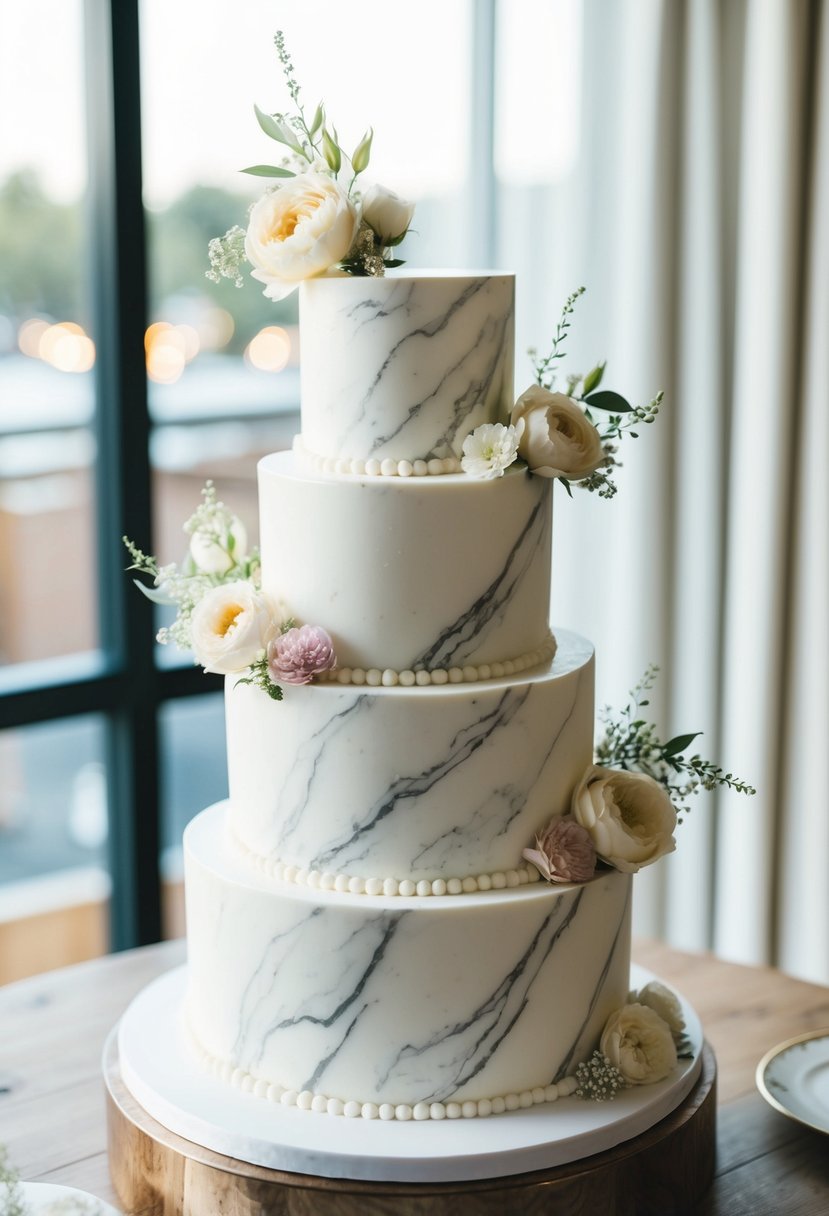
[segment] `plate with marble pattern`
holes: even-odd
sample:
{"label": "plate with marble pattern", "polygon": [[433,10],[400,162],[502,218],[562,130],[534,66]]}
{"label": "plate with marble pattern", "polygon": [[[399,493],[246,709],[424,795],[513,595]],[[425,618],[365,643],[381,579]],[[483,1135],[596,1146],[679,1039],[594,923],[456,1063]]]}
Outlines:
{"label": "plate with marble pattern", "polygon": [[800,1035],[779,1044],[766,1053],[758,1065],[756,1075],[756,1083],[761,1094],[772,1107],[803,1125],[829,1135],[829,1029],[821,1029]]}

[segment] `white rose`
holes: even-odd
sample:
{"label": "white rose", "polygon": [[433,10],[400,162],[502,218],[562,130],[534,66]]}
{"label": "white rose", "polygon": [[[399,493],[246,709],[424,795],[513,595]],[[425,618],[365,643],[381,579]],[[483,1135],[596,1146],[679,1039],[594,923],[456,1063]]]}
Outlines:
{"label": "white rose", "polygon": [[519,447],[519,454],[533,473],[547,477],[563,477],[573,480],[579,480],[588,476],[603,464],[606,458],[598,430],[586,417],[583,411],[572,399],[561,393],[553,393],[538,385],[533,385],[517,399],[511,415],[511,423],[516,426],[522,418],[525,424]]}
{"label": "white rose", "polygon": [[282,299],[295,289],[301,281],[323,273],[347,255],[356,236],[359,220],[356,208],[340,185],[331,176],[311,171],[287,180],[277,189],[264,195],[252,208],[245,240],[245,255],[253,267],[252,276],[266,284],[264,294],[272,300]]}
{"label": "white rose", "polygon": [[613,1013],[606,1024],[600,1040],[600,1050],[631,1085],[652,1083],[664,1079],[675,1067],[677,1060],[675,1044],[669,1027],[652,1009],[640,1004],[629,1004]]}
{"label": "white rose", "polygon": [[682,1007],[677,997],[669,988],[657,981],[651,981],[630,998],[638,1003],[652,1009],[668,1026],[675,1040],[684,1034],[686,1025]]}
{"label": "white rose", "polygon": [[247,533],[242,521],[234,515],[227,528],[217,537],[198,530],[192,534],[190,542],[190,553],[198,569],[204,573],[220,575],[227,573],[245,554],[247,542]]}
{"label": "white rose", "polygon": [[364,191],[362,203],[362,218],[371,227],[382,243],[387,244],[403,236],[409,228],[415,208],[415,204],[402,199],[393,192],[380,185],[372,184]]}
{"label": "white rose", "polygon": [[572,814],[590,833],[598,855],[616,869],[632,873],[675,849],[673,834],[676,823],[676,812],[666,790],[659,782],[644,774],[594,766],[589,768],[574,792],[572,800]]}
{"label": "white rose", "polygon": [[191,642],[197,661],[209,672],[227,674],[243,670],[252,664],[266,647],[275,629],[271,607],[265,596],[246,581],[240,580],[213,588],[204,595],[194,610],[190,622]]}

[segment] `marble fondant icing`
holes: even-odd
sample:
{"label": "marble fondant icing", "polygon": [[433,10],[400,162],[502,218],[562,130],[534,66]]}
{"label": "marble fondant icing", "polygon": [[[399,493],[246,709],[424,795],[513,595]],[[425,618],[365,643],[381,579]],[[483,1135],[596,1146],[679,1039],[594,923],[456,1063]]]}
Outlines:
{"label": "marble fondant icing", "polygon": [[382,278],[325,277],[308,280],[300,287],[302,440],[307,449],[319,457],[406,460],[458,457],[465,435],[482,423],[504,420],[514,403],[513,333],[514,279],[510,274],[396,272]]}
{"label": "marble fondant icing", "polygon": [[345,1101],[404,1104],[475,1101],[552,1084],[570,1074],[575,1062],[590,1052],[609,1013],[625,1001],[629,979],[629,875],[606,871],[585,886],[531,887],[450,898],[374,900],[280,884],[250,873],[225,845],[221,808],[213,808],[189,824],[185,837],[189,973],[187,1022],[204,1053],[289,1092],[319,1094]]}
{"label": "marble fondant icing", "polygon": [[323,624],[333,638],[340,666],[397,670],[444,669],[512,660],[547,644],[549,640],[552,504],[552,482],[514,466],[498,481],[477,481],[462,474],[420,479],[393,479],[313,474],[300,470],[293,452],[267,456],[259,465],[260,531],[263,589],[286,605],[296,619]]}
{"label": "marble fondant icing", "polygon": [[511,870],[520,863],[522,850],[553,815],[567,812],[571,794],[592,756],[593,652],[588,641],[560,630],[556,658],[550,667],[516,677],[468,686],[365,688],[327,684],[284,688],[284,702],[269,702],[258,690],[227,679],[226,702],[231,820],[234,832],[252,853],[309,870],[359,876],[432,881]]}

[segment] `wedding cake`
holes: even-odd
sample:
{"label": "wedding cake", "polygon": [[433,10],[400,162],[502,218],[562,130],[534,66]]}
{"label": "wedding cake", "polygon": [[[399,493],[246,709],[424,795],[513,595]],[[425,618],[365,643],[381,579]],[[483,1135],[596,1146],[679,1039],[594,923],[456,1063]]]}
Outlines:
{"label": "wedding cake", "polygon": [[692,1056],[677,996],[656,981],[629,993],[632,874],[674,849],[675,807],[699,787],[750,788],[687,750],[695,734],[662,741],[640,714],[651,671],[594,752],[594,655],[588,640],[550,625],[552,504],[555,480],[612,498],[618,441],[655,420],[661,396],[638,408],[602,386],[604,363],[555,387],[576,293],[567,300],[549,355],[534,360],[535,384],[514,399],[514,276],[499,272],[400,272],[396,250],[411,224],[413,206],[381,186],[354,187],[369,161],[371,130],[348,156],[321,106],[307,119],[281,34],[275,43],[296,113],[256,114],[261,128],[285,153],[280,163],[246,170],[277,181],[250,209],[248,224],[210,242],[211,278],[243,281],[242,262],[275,301],[300,288],[301,428],[292,451],[268,455],[259,465],[260,549],[248,552],[244,526],[206,486],[203,503],[187,523],[191,549],[185,565],[162,567],[127,540],[135,567],[154,580],[148,594],[178,608],[158,638],[190,648],[205,669],[225,674],[229,797],[191,822],[184,840],[188,965],[181,1021],[193,1066],[259,1100],[346,1119],[418,1121],[497,1115],[566,1098],[612,1098],[620,1088],[671,1080],[679,1056]]}
{"label": "wedding cake", "polygon": [[295,451],[266,457],[259,466],[262,592],[304,621],[323,621],[336,649],[338,667],[313,683],[286,686],[280,702],[229,675],[226,700],[230,798],[192,823],[185,837],[189,978],[186,1018],[195,1045],[230,1079],[269,1097],[331,1110],[440,1117],[453,1102],[471,1113],[546,1099],[593,1050],[610,1013],[624,1004],[629,982],[630,875],[609,870],[585,885],[542,885],[521,852],[554,816],[563,815],[592,756],[594,675],[592,646],[574,634],[549,631],[552,482],[515,466],[492,480],[469,477],[451,455],[475,426],[508,416],[512,404],[513,280],[510,275],[415,274],[377,279],[322,279],[302,287],[302,432]]}

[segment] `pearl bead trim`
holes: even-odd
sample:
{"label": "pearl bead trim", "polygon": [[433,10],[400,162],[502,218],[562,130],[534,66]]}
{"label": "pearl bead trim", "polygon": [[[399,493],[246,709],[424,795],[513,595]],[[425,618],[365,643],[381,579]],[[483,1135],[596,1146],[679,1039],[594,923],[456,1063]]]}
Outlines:
{"label": "pearl bead trim", "polygon": [[403,687],[455,685],[513,676],[552,660],[556,651],[556,642],[551,634],[549,640],[542,646],[515,659],[487,664],[456,666],[431,670],[404,670],[352,667],[344,666],[325,673],[320,682],[376,687]]}
{"label": "pearl bead trim", "polygon": [[341,894],[412,898],[410,897],[449,896],[512,889],[541,881],[541,875],[534,866],[523,866],[508,870],[446,879],[405,879],[357,876],[305,868],[255,853],[232,832],[234,842],[248,864],[269,878],[279,881]]}
{"label": "pearl bead trim", "polygon": [[460,1101],[436,1102],[427,1100],[411,1103],[382,1103],[345,1100],[308,1090],[298,1091],[270,1082],[207,1052],[198,1042],[188,1022],[188,1035],[201,1064],[211,1075],[257,1098],[306,1111],[338,1117],[406,1121],[415,1121],[486,1117],[554,1101],[573,1095],[578,1084],[574,1076],[569,1076],[558,1082],[490,1098]]}
{"label": "pearl bead trim", "polygon": [[416,478],[454,474],[462,472],[460,460],[456,457],[404,460],[370,458],[364,459],[345,457],[324,457],[308,450],[297,435],[294,440],[294,450],[306,465],[316,472],[355,476]]}

